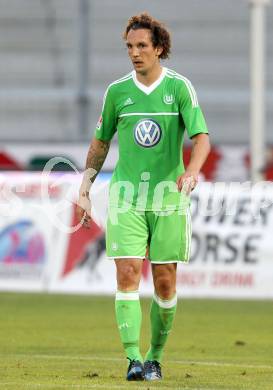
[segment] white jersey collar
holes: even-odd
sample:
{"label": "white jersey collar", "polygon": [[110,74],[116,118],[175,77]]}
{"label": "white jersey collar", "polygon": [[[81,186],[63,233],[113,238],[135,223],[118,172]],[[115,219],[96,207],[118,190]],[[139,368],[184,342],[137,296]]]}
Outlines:
{"label": "white jersey collar", "polygon": [[135,69],[132,73],[133,80],[135,84],[137,87],[138,88],[147,95],[148,95],[152,92],[159,86],[161,82],[164,78],[166,74],[167,69],[166,67],[162,67],[162,71],[161,74],[157,80],[149,86],[147,86],[138,81],[136,75],[136,73]]}

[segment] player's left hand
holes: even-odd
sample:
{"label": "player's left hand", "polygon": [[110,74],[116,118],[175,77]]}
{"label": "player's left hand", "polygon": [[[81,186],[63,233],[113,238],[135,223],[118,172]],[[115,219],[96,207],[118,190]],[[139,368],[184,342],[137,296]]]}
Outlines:
{"label": "player's left hand", "polygon": [[186,193],[184,194],[189,195],[191,191],[195,188],[198,182],[198,174],[191,172],[187,172],[187,170],[184,174],[178,177],[176,182],[178,187],[178,191],[181,192]]}
{"label": "player's left hand", "polygon": [[80,190],[80,192],[78,200],[76,209],[76,213],[78,220],[81,224],[82,226],[86,228],[90,228],[91,222],[91,203],[89,195],[89,192],[84,191]]}

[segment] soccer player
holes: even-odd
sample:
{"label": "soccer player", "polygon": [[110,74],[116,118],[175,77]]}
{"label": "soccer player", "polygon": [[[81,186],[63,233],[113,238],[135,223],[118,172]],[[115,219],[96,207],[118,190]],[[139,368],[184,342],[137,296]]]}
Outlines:
{"label": "soccer player", "polygon": [[[144,12],[129,19],[124,35],[128,51],[134,70],[130,73],[109,85],[104,96],[102,112],[96,128],[96,133],[88,151],[86,169],[80,189],[78,208],[78,216],[86,227],[90,224],[90,206],[89,195],[90,187],[101,168],[108,152],[111,140],[117,130],[118,135],[119,149],[119,159],[114,171],[110,186],[109,211],[106,233],[106,244],[107,256],[115,261],[116,267],[117,289],[115,303],[116,318],[121,339],[129,363],[126,380],[157,380],[162,378],[161,367],[162,353],[173,324],[177,305],[176,284],[176,275],[177,263],[188,262],[190,254],[191,226],[188,201],[190,191],[196,186],[199,173],[208,155],[210,148],[207,127],[192,84],[187,78],[161,65],[161,60],[168,58],[170,51],[170,35],[164,25]],[[139,340],[142,313],[138,293],[143,260],[146,256],[147,248],[152,270],[154,290],[150,313],[151,329],[151,340],[149,349],[144,360],[139,349]],[[188,166],[184,170],[182,149],[185,131],[193,142],[191,157]]]}

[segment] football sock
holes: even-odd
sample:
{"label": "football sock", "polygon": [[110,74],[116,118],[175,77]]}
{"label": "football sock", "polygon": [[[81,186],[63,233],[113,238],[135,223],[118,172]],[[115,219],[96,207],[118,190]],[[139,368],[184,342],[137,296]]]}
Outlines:
{"label": "football sock", "polygon": [[126,356],[131,360],[138,360],[142,362],[144,361],[140,353],[139,346],[139,341],[141,324],[142,316],[140,303],[139,299],[139,295],[138,291],[132,292],[127,292],[117,291],[116,294],[115,306],[116,316],[119,331],[122,343],[126,353]]}
{"label": "football sock", "polygon": [[151,361],[155,360],[159,362],[161,361],[163,350],[169,334],[172,328],[172,326],[175,315],[177,304],[177,297],[176,293],[172,299],[168,300],[163,300],[154,294],[150,312],[151,330],[151,343],[150,348],[147,353],[145,359]]}

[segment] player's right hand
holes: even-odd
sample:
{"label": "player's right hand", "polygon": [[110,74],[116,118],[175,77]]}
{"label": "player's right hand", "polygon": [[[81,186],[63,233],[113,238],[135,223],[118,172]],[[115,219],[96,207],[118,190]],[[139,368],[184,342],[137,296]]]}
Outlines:
{"label": "player's right hand", "polygon": [[80,192],[78,200],[76,209],[76,213],[78,220],[82,225],[82,226],[86,228],[90,228],[91,222],[91,203],[89,195],[89,192],[84,191],[86,192],[80,190]]}

